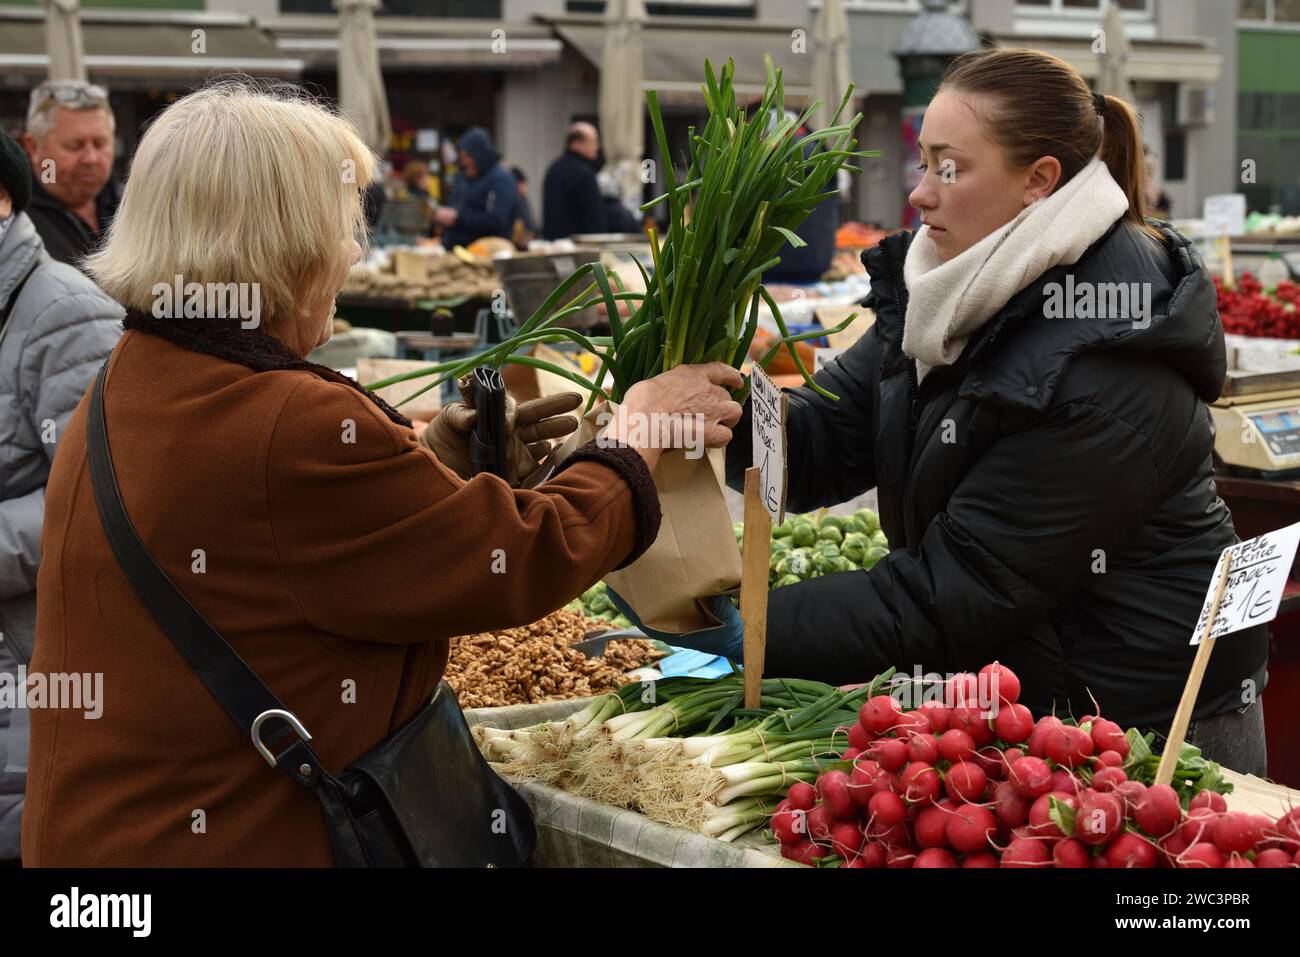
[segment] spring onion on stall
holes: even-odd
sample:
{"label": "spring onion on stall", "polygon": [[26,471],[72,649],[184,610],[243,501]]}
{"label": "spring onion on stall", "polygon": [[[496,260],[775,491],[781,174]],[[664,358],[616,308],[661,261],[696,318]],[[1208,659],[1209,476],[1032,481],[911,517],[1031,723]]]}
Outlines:
{"label": "spring onion on stall", "polygon": [[764,679],[759,708],[745,709],[743,681],[739,675],[715,680],[668,678],[655,683],[654,707],[643,702],[642,686],[634,684],[596,699],[570,718],[515,731],[477,726],[473,731],[484,754],[508,775],[561,787],[602,803],[638,810],[659,821],[729,840],[765,824],[776,798],[797,781],[812,782],[826,769],[839,765],[847,734],[864,702],[893,677],[892,669],[859,689],[846,692],[819,682],[789,679]]}

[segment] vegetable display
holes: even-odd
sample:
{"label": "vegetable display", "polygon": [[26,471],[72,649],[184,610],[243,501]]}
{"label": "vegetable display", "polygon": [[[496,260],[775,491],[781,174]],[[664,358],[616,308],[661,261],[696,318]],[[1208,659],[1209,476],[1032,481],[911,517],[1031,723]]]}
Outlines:
{"label": "vegetable display", "polygon": [[564,608],[569,611],[579,612],[588,618],[603,622],[616,629],[624,629],[633,627],[632,622],[620,612],[608,597],[606,583],[599,581]]}
{"label": "vegetable display", "polygon": [[[850,85],[828,127],[801,137],[796,134],[821,103],[816,101],[799,117],[785,116],[783,75],[768,62],[764,93],[756,112],[749,114],[738,104],[734,85],[734,62],[728,61],[718,74],[706,60],[704,92],[709,117],[701,131],[689,130],[684,176],[679,182],[655,91],[646,94],[651,120],[660,147],[666,191],[643,208],[666,203],[668,224],[662,239],[652,230],[649,238],[655,274],[644,273],[646,292],[628,292],[599,262],[583,265],[561,283],[512,338],[481,353],[369,384],[372,390],[426,375],[437,378],[410,398],[481,365],[522,364],[556,373],[597,396],[618,402],[632,385],[681,364],[720,361],[740,368],[758,326],[759,305],[766,302],[782,335],[764,359],[784,346],[811,387],[824,394],[794,350],[795,342],[829,333],[825,330],[790,336],[774,301],[761,284],[762,274],[780,262],[777,252],[784,244],[805,245],[794,231],[821,202],[834,195],[835,175],[855,157],[879,155],[879,151],[856,151],[852,132],[861,116],[840,120],[853,94]],[[593,353],[602,364],[594,383],[555,364],[517,353],[537,343],[572,342]],[[603,303],[611,325],[610,337],[588,337],[558,325],[564,318]],[[619,315],[620,300],[632,310],[625,320]],[[846,329],[852,316],[830,333]]]}
{"label": "vegetable display", "polygon": [[730,841],[766,823],[775,805],[793,781],[815,781],[825,768],[834,767],[845,744],[845,728],[856,719],[857,709],[890,678],[892,670],[861,689],[846,692],[812,680],[764,679],[759,709],[743,708],[744,686],[739,674],[719,679],[669,678],[647,685],[633,685],[595,700],[570,718],[516,731],[475,726],[474,734],[485,756],[510,776],[554,785],[606,804],[636,810],[656,820]]}
{"label": "vegetable display", "polygon": [[1279,282],[1271,294],[1263,288],[1258,279],[1248,272],[1244,272],[1234,286],[1225,285],[1220,277],[1214,277],[1218,298],[1218,306],[1225,332],[1235,334],[1286,339],[1300,339],[1300,284],[1286,280]]}
{"label": "vegetable display", "polygon": [[[1152,737],[1091,714],[1076,721],[1045,716],[1035,722],[1027,707],[1018,703],[1019,682],[1009,668],[995,662],[978,673],[953,676],[935,701],[927,694],[920,708],[906,711],[892,694],[877,695],[866,701],[848,736],[845,764],[825,771],[811,787],[793,786],[774,811],[770,830],[788,859],[822,867],[1118,867],[1293,866],[1300,843],[1300,809],[1277,818],[1229,812],[1222,795],[1231,791],[1218,766],[1187,744],[1180,754],[1172,786],[1153,784],[1159,757],[1151,751]],[[996,716],[984,717],[985,702],[975,700],[996,674]]]}
{"label": "vegetable display", "polygon": [[822,867],[1300,867],[1300,808],[1275,817],[1228,811],[1223,795],[1233,791],[1219,767],[1185,744],[1170,785],[1154,785],[1159,756],[1152,752],[1152,737],[1097,716],[1035,718],[1019,700],[1019,680],[1007,666],[996,663],[930,684],[887,672],[850,691],[803,680],[763,679],[760,708],[745,709],[740,675],[714,680],[675,678],[626,687],[594,700],[571,718],[514,731],[477,726],[473,731],[483,753],[506,774],[563,788],[600,802],[639,811],[656,820],[730,841],[765,825],[787,859]]}
{"label": "vegetable display", "polygon": [[[783,523],[773,526],[769,576],[769,587],[776,588],[837,572],[869,569],[888,553],[888,543],[875,513],[867,508],[845,517],[811,514],[788,515]],[[733,525],[738,545],[743,545],[743,523]]]}

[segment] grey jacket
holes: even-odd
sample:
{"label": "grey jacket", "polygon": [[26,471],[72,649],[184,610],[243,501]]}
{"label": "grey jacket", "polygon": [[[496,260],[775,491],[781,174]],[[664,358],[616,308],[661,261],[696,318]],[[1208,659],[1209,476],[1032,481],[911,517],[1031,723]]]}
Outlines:
{"label": "grey jacket", "polygon": [[[76,268],[50,259],[29,216],[19,212],[0,236],[0,309],[9,308],[8,318],[0,332],[0,682],[12,689],[17,666],[29,663],[35,635],[36,585],[44,507],[44,491],[58,439],[102,361],[108,356],[121,332],[122,309]],[[25,778],[27,713],[0,706],[0,860],[19,857],[20,819]],[[35,268],[13,304],[13,291],[35,263]]]}

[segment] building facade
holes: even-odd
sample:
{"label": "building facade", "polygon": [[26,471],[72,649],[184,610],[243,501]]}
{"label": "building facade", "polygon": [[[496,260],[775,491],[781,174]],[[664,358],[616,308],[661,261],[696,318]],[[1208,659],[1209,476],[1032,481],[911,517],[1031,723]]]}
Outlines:
{"label": "building facade", "polygon": [[[1206,196],[1245,188],[1253,207],[1279,206],[1293,213],[1300,200],[1300,71],[1286,68],[1300,52],[1300,0],[1119,0],[1131,48],[1128,67],[1161,184],[1178,218],[1196,217]],[[550,161],[563,150],[565,129],[575,119],[596,119],[603,44],[603,0],[385,0],[376,32],[395,133],[389,151],[395,166],[419,157],[444,174],[455,153],[447,147],[471,124],[489,128],[506,160],[538,183]],[[81,0],[89,75],[110,85],[119,117],[120,156],[128,157],[140,126],[163,105],[212,74],[234,71],[289,80],[333,96],[338,57],[337,20],[331,0]],[[758,89],[766,53],[784,70],[792,108],[810,93],[812,46],[807,39],[821,0],[646,0],[649,19],[643,31],[645,87],[658,89],[675,151],[705,109],[698,89],[704,59],[735,57],[742,92]],[[921,0],[847,0],[852,73],[862,114],[860,146],[884,151],[855,176],[845,215],[887,227],[903,222],[907,166],[901,126],[903,84],[893,51],[906,24],[921,11]],[[986,45],[1033,47],[1060,55],[1092,80],[1099,70],[1093,42],[1108,0],[956,0],[949,6],[967,18]],[[0,0],[0,122],[13,129],[25,110],[25,92],[45,72],[38,0]],[[1256,183],[1240,184],[1242,154],[1256,161]],[[203,55],[190,50],[195,29],[207,36]],[[647,155],[660,159],[647,128]]]}

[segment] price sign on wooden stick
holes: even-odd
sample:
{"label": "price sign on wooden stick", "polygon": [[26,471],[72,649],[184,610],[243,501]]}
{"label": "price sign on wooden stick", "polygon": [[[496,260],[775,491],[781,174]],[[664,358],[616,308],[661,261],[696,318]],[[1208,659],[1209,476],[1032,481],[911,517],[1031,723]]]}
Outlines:
{"label": "price sign on wooden stick", "polygon": [[1215,642],[1223,636],[1270,621],[1276,617],[1300,539],[1300,522],[1230,547],[1222,553],[1190,643],[1198,646],[1189,677],[1173,720],[1155,780],[1156,784],[1170,784]]}
{"label": "price sign on wooden stick", "polygon": [[751,374],[751,407],[753,466],[746,471],[740,611],[744,624],[745,705],[749,707],[759,707],[765,654],[769,568],[772,523],[783,520],[786,470],[785,445],[785,426],[787,398],[756,365]]}

